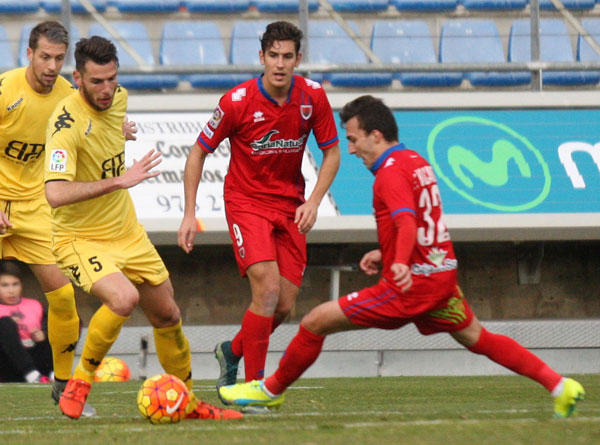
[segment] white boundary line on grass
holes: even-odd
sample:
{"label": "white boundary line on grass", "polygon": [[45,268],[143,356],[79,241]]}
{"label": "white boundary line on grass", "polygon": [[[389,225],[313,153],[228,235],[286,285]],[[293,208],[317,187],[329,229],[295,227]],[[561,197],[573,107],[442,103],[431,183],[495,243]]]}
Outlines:
{"label": "white boundary line on grass", "polygon": [[[362,422],[339,424],[343,428],[374,428],[387,427],[395,425],[400,426],[421,426],[455,424],[467,424],[471,425],[485,423],[527,423],[542,422],[544,421],[536,418],[526,418],[522,419],[468,419],[464,420],[458,419],[418,420],[408,421]],[[263,422],[259,425],[235,425],[231,423],[225,426],[209,426],[210,422],[199,425],[192,425],[188,422],[186,422],[185,430],[205,431],[228,430],[234,431],[255,430],[266,430],[266,426]],[[86,424],[79,428],[75,429],[61,431],[62,435],[73,433],[79,434],[86,431],[98,431],[98,429],[105,429],[113,431],[114,426],[108,425],[102,425]],[[0,430],[0,436],[13,434],[16,435],[33,433],[32,429],[25,430],[20,429],[16,430]],[[600,417],[574,417],[567,422],[600,422]],[[120,429],[119,432],[127,433],[146,432],[152,425],[145,427],[135,427]],[[317,425],[304,425],[294,426],[287,426],[288,429],[300,429],[304,430],[309,429],[313,430],[320,427]],[[173,425],[177,430],[180,425]],[[272,428],[279,428],[276,424]],[[398,414],[393,412],[387,414]]]}

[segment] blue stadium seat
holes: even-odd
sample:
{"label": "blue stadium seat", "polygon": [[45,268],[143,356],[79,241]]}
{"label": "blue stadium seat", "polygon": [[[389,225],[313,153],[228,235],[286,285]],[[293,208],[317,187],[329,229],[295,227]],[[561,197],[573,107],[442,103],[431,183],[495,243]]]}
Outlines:
{"label": "blue stadium seat", "polygon": [[[258,11],[263,12],[283,13],[298,12],[299,8],[299,0],[250,0],[250,6],[255,7]],[[319,6],[318,0],[308,0],[309,11],[312,12],[317,10]]]}
{"label": "blue stadium seat", "polygon": [[[62,8],[62,0],[41,0],[40,4],[44,10],[48,13],[53,14],[57,14],[61,12]],[[88,12],[84,7],[79,0],[71,0],[71,12],[78,14],[84,14]],[[105,12],[107,5],[107,0],[90,0],[90,2],[98,12]]]}
{"label": "blue stadium seat", "polygon": [[[30,23],[22,26],[20,37],[17,61],[19,66],[26,66],[30,63],[27,57],[27,49],[29,45],[29,36],[32,29],[37,23]],[[77,27],[72,24],[70,34],[70,42],[67,59],[64,63],[74,66],[74,48],[76,43],[80,38],[80,34]]]}
{"label": "blue stadium seat", "polygon": [[180,4],[180,0],[110,0],[110,4],[118,9],[122,13],[170,13],[179,11]]}
{"label": "blue stadium seat", "polygon": [[0,2],[0,14],[15,14],[34,13],[39,10],[40,2],[39,0],[4,0]]}
{"label": "blue stadium seat", "polygon": [[[485,62],[490,63],[505,63],[506,60],[497,28],[493,20],[449,20],[443,23],[441,34],[439,54],[440,62],[461,63]],[[530,77],[526,72],[471,72],[464,74],[473,86],[511,86],[530,83]]]}
{"label": "blue stadium seat", "polygon": [[[311,63],[356,64],[368,64],[369,60],[360,48],[336,21],[318,21],[309,21],[309,50]],[[392,77],[391,73],[325,73],[322,79],[330,81],[333,86],[361,86],[365,87],[386,86],[391,85]],[[349,24],[356,30],[355,24]]]}
{"label": "blue stadium seat", "polygon": [[[375,54],[385,63],[428,63],[437,64],[432,38],[426,23],[422,21],[378,21],[374,24],[371,41],[371,47]],[[462,81],[462,73],[449,72],[445,73],[429,72],[401,72],[394,74],[394,78],[399,79],[404,86],[419,87],[459,86]]]}
{"label": "blue stadium seat", "polygon": [[[155,65],[155,61],[150,40],[146,28],[142,23],[133,21],[127,22],[112,22],[111,25],[119,34],[141,57],[148,65]],[[178,84],[178,77],[175,75],[151,74],[119,74],[119,83],[129,89],[156,89],[175,88]],[[131,67],[138,66],[132,56],[126,51],[110,35],[101,25],[95,23],[90,26],[89,33],[90,36],[97,35],[110,39],[116,45],[119,59],[119,63],[121,67]]]}
{"label": "blue stadium seat", "polygon": [[[573,10],[581,10],[590,9],[594,8],[595,0],[561,0],[566,9]],[[539,0],[539,6],[541,10],[552,10],[556,11],[556,8],[550,0]]]}
{"label": "blue stadium seat", "polygon": [[[580,34],[579,34],[577,48],[577,60],[584,62],[596,62],[600,61],[600,56]],[[600,19],[596,18],[585,18],[580,22],[585,29],[596,42],[600,44]],[[600,78],[600,72],[588,72],[588,75],[596,74]]]}
{"label": "blue stadium seat", "polygon": [[468,10],[505,10],[524,9],[530,0],[460,0],[460,3]]}
{"label": "blue stadium seat", "polygon": [[6,32],[4,28],[0,25],[0,73],[16,67],[15,59],[13,54],[10,41]]}
{"label": "blue stadium seat", "polygon": [[[159,58],[161,65],[227,65],[228,63],[222,39],[218,26],[212,22],[173,22],[166,22],[163,29]],[[189,74],[180,76],[181,80],[189,81],[192,86],[198,88],[231,88],[249,77],[242,75],[221,73],[219,74]]]}
{"label": "blue stadium seat", "polygon": [[[234,64],[253,65],[260,65],[259,52],[261,50],[260,39],[270,21],[262,20],[257,21],[243,20],[235,23],[232,31],[230,51],[230,63]],[[240,74],[237,76],[244,76],[246,80],[258,76],[258,73],[249,73],[247,74]]]}
{"label": "blue stadium seat", "polygon": [[458,4],[458,0],[390,0],[390,4],[396,7],[400,11],[444,11],[457,9],[456,8]]}
{"label": "blue stadium seat", "polygon": [[181,5],[185,7],[190,12],[205,12],[209,13],[239,12],[248,11],[250,4],[250,0],[182,0]]}
{"label": "blue stadium seat", "polygon": [[371,12],[384,11],[388,9],[389,4],[389,0],[329,0],[330,4],[334,10],[342,12]]}
{"label": "blue stadium seat", "polygon": [[[547,62],[573,62],[574,58],[569,35],[563,21],[558,19],[540,19],[540,60]],[[509,42],[508,60],[515,62],[527,62],[531,60],[530,53],[530,19],[519,19],[514,21],[511,27]],[[596,73],[581,71],[566,71],[562,72],[552,71],[543,71],[542,76],[542,83],[558,85],[576,85],[597,83],[598,79]]]}

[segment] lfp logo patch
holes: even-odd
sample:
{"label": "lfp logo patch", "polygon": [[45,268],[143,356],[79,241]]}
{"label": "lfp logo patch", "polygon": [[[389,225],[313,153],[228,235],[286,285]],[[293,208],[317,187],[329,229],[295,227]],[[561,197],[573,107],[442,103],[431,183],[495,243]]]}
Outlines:
{"label": "lfp logo patch", "polygon": [[67,164],[67,154],[66,150],[62,149],[55,149],[51,151],[49,170],[55,172],[65,172]]}
{"label": "lfp logo patch", "polygon": [[470,202],[494,210],[504,212],[519,212],[534,208],[545,200],[550,190],[551,180],[548,166],[539,150],[534,147],[530,141],[506,125],[483,118],[472,116],[458,116],[446,120],[436,125],[429,135],[427,146],[428,158],[438,177],[454,191]]}

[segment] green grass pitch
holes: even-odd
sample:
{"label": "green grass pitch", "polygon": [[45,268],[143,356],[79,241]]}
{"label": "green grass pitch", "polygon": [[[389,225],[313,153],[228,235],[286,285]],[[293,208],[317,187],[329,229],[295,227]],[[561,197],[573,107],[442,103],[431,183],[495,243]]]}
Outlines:
{"label": "green grass pitch", "polygon": [[[249,415],[238,421],[191,420],[172,425],[152,425],[138,414],[135,399],[140,382],[96,383],[88,400],[98,411],[98,416],[74,421],[63,416],[50,398],[50,386],[42,384],[0,384],[0,444],[131,444],[316,444],[411,444],[477,445],[494,444],[508,445],[527,444],[600,444],[600,374],[576,375],[587,391],[586,399],[578,405],[577,415],[568,419],[552,419],[552,398],[540,385],[518,376],[463,377],[409,377],[373,378],[301,379],[287,391],[286,401],[280,410],[268,415]],[[220,405],[212,381],[194,381],[196,395],[210,403]]]}

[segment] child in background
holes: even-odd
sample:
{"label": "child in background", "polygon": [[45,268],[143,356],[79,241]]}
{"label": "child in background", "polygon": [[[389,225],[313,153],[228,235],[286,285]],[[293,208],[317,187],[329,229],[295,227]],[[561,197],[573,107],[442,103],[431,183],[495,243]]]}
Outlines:
{"label": "child in background", "polygon": [[41,304],[37,299],[23,298],[20,270],[15,263],[4,261],[0,263],[0,382],[38,382],[43,383],[50,382],[53,376],[51,348],[47,338],[46,329],[46,314]]}

